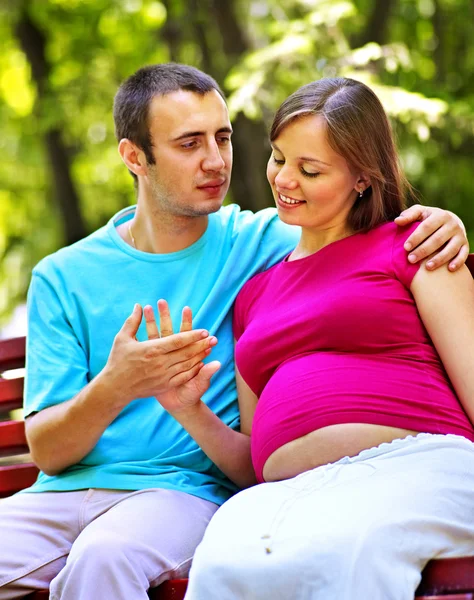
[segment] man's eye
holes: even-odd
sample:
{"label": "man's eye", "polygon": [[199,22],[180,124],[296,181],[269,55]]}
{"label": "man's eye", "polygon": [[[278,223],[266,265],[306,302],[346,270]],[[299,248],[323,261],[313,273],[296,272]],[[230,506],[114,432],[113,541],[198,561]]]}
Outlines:
{"label": "man's eye", "polygon": [[219,143],[224,145],[230,143],[230,137],[226,136],[218,138],[218,141]]}
{"label": "man's eye", "polygon": [[193,141],[186,142],[180,145],[184,149],[189,149],[195,147],[197,143],[194,139]]}

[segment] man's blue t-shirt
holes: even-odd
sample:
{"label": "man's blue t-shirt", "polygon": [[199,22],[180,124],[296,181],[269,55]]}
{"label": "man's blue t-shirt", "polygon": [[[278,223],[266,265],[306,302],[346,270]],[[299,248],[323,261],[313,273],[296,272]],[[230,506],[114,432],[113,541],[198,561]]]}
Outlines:
{"label": "man's blue t-shirt", "polygon": [[[239,421],[234,375],[232,321],[232,306],[239,289],[252,275],[269,267],[278,261],[296,245],[299,231],[280,222],[273,208],[253,214],[232,204],[209,216],[209,224],[203,236],[188,248],[169,254],[142,253],[123,242],[115,227],[133,217],[134,207],[120,211],[107,225],[83,240],[42,260],[34,270],[28,298],[29,316],[25,402],[25,416],[72,398],[105,367],[115,337],[136,303],[155,306],[159,298],[168,300],[174,325],[179,325],[183,305],[192,307],[194,327],[206,329],[219,340],[208,359],[221,361],[221,366],[203,400],[229,427],[238,428]],[[77,464],[54,476],[42,473],[30,492],[67,491],[90,488],[133,490],[158,487],[183,491],[220,504],[235,492],[236,488],[208,458],[182,427],[163,409],[154,397],[133,400],[106,429],[94,449]],[[144,321],[136,337],[139,341],[147,339]]]}

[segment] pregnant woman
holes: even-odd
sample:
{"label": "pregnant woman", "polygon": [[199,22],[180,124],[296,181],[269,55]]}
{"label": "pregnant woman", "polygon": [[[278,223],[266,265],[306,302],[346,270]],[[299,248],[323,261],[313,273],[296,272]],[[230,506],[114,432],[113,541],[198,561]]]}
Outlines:
{"label": "pregnant woman", "polygon": [[[217,511],[194,558],[186,600],[278,599],[325,600],[412,600],[423,566],[433,557],[451,557],[474,553],[474,318],[474,283],[466,267],[450,274],[445,267],[432,272],[409,262],[403,244],[414,227],[399,228],[392,222],[404,205],[404,183],[387,117],[377,96],[361,82],[341,78],[319,80],[296,91],[278,109],[271,131],[272,152],[267,172],[281,220],[301,228],[301,241],[287,259],[249,281],[239,294],[234,312],[241,432],[226,432],[217,424],[209,430],[210,444],[225,444],[227,451],[226,473],[233,469],[242,486],[252,484],[249,447],[258,484],[236,495]],[[183,408],[175,414],[189,432],[199,425],[203,409],[196,402],[205,380],[219,365],[208,363],[194,382],[159,399],[165,406],[179,399]]]}

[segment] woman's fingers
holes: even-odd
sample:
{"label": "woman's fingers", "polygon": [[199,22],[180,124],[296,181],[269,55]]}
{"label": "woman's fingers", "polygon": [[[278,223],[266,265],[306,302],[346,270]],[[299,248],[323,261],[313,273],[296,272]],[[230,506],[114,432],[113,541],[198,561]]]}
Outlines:
{"label": "woman's fingers", "polygon": [[160,335],[158,327],[156,323],[155,317],[153,309],[149,304],[144,307],[144,315],[145,319],[147,336],[149,340],[157,339],[160,338]]}
{"label": "woman's fingers", "polygon": [[165,337],[169,336],[173,334],[173,329],[171,317],[169,309],[168,304],[165,300],[161,299],[157,302],[158,306],[158,309],[160,325],[161,337]]}
{"label": "woman's fingers", "polygon": [[[157,304],[158,305],[159,323],[159,328],[156,322],[153,308],[149,305],[145,306],[144,311],[147,335],[149,340],[170,336],[174,334],[172,321],[168,304],[165,299],[160,299]],[[193,320],[191,308],[186,305],[182,311],[182,316],[180,328],[180,332],[188,332],[193,330]]]}
{"label": "woman's fingers", "polygon": [[186,306],[185,306],[182,311],[182,317],[180,329],[180,332],[189,331],[193,330],[192,329],[192,312],[190,307]]}

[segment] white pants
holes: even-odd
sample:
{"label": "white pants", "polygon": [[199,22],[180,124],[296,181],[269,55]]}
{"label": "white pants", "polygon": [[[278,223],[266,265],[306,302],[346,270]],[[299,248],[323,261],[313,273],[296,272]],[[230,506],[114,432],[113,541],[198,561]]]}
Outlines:
{"label": "white pants", "polygon": [[459,436],[421,434],[362,451],[358,456],[320,467],[285,481],[262,484],[239,493],[220,508],[211,521],[194,557],[186,600],[412,600],[423,568],[430,558],[474,555],[474,444]]}
{"label": "white pants", "polygon": [[186,493],[162,489],[153,489],[131,492],[91,489],[82,491],[47,493],[22,493],[0,501],[0,600],[19,598],[34,590],[51,588],[50,598],[56,600],[143,600],[148,599],[146,590],[169,578],[186,576],[195,550],[211,517],[217,509],[217,505]]}

